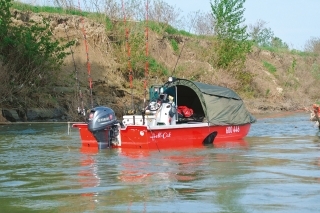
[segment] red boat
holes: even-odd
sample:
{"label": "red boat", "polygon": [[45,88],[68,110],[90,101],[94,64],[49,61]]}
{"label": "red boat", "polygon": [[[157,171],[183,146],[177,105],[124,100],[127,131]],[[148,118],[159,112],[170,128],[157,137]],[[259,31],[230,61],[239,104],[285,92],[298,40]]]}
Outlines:
{"label": "red boat", "polygon": [[81,141],[83,147],[98,147],[98,149],[111,148],[165,149],[172,148],[201,146],[215,142],[224,141],[232,141],[242,139],[248,134],[251,124],[256,120],[247,110],[241,98],[233,91],[228,88],[196,82],[184,79],[169,78],[168,82],[161,86],[151,86],[149,90],[149,98],[150,104],[138,114],[130,114],[123,116],[122,120],[117,120],[114,111],[110,108],[101,106],[91,109],[89,115],[87,122],[73,124],[73,127],[78,128],[80,132]]}

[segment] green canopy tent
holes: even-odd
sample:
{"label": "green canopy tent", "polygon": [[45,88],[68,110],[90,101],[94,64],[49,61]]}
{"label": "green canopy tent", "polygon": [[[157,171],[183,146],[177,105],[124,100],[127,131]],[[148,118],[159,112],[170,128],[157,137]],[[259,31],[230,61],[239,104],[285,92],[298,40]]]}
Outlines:
{"label": "green canopy tent", "polygon": [[186,106],[193,109],[194,113],[200,115],[204,115],[209,123],[216,125],[240,125],[250,123],[254,123],[256,120],[246,108],[242,100],[235,92],[230,89],[223,87],[214,85],[210,85],[198,82],[188,80],[184,79],[176,79],[172,82],[168,82],[163,86],[167,89],[163,92],[174,97],[177,106]]}

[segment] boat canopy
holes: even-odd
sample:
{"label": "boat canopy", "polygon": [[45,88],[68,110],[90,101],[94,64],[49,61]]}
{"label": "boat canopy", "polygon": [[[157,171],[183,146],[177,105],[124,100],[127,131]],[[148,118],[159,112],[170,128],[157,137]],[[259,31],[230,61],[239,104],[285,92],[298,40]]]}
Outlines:
{"label": "boat canopy", "polygon": [[207,120],[207,122],[216,125],[240,125],[250,123],[254,123],[256,120],[246,108],[243,101],[235,92],[228,88],[215,85],[211,85],[184,79],[176,79],[171,82],[167,82],[165,85],[166,90],[164,92],[171,96],[173,96],[175,100],[177,106],[186,106],[193,109],[194,114],[199,115],[203,115]]}

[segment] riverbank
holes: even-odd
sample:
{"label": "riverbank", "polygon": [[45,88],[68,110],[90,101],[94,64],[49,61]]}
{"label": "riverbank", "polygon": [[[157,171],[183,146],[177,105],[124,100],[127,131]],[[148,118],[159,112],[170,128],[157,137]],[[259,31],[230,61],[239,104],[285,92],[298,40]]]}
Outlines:
{"label": "riverbank", "polygon": [[[72,119],[68,118],[67,114],[63,113],[63,111],[55,109],[32,109],[27,112],[32,112],[31,117],[29,117],[31,113],[27,114],[19,113],[19,110],[10,109],[0,109],[2,113],[0,115],[0,124],[8,124],[13,123],[17,124],[34,123],[64,123],[62,124],[79,122],[79,119],[83,121],[85,120],[84,117],[79,115],[77,119]],[[288,115],[296,113],[306,113],[306,118],[309,118],[310,110],[312,108],[301,106],[293,106],[289,104],[268,104],[264,102],[258,101],[245,101],[247,109],[251,114],[257,118],[271,117],[276,116],[281,116]],[[121,119],[123,115],[117,115],[118,118]]]}
{"label": "riverbank", "polygon": [[[72,120],[78,121],[79,117],[76,111],[82,100],[84,108],[94,105],[110,106],[116,113],[117,117],[121,118],[124,112],[131,104],[132,95],[135,103],[143,103],[144,93],[143,83],[145,79],[144,72],[145,65],[141,48],[145,46],[142,37],[137,44],[137,48],[133,53],[137,56],[133,70],[133,82],[129,82],[125,42],[123,29],[115,23],[109,32],[104,25],[88,18],[84,18],[84,26],[78,24],[83,20],[80,16],[15,11],[13,19],[16,24],[28,24],[28,20],[40,20],[44,18],[50,20],[50,25],[54,38],[75,40],[76,44],[72,48],[71,54],[67,56],[59,74],[59,85],[50,86],[46,85],[36,88],[28,84],[21,85],[25,92],[10,93],[11,83],[14,79],[9,80],[8,71],[4,67],[0,67],[0,76],[5,79],[0,87],[0,100],[2,104],[0,122],[19,122],[34,121],[55,122]],[[166,81],[169,75],[174,73],[176,77],[193,80],[199,82],[227,87],[237,92],[243,99],[249,112],[253,114],[260,114],[301,110],[310,106],[318,100],[318,87],[320,79],[320,59],[317,54],[296,51],[274,49],[266,50],[255,46],[248,55],[243,72],[249,72],[253,77],[252,82],[245,85],[230,72],[214,67],[211,60],[214,53],[214,44],[212,37],[198,36],[170,35],[150,31],[148,43],[150,48],[149,57],[151,61],[147,85],[160,84]],[[137,32],[143,32],[144,28],[134,23],[130,23],[130,27]],[[82,29],[87,32],[87,47],[85,44]],[[90,78],[88,74],[88,54],[90,59]],[[177,44],[178,51],[174,50],[172,46],[174,40]],[[89,88],[88,80],[92,81],[92,92]],[[94,103],[90,103],[92,98]]]}

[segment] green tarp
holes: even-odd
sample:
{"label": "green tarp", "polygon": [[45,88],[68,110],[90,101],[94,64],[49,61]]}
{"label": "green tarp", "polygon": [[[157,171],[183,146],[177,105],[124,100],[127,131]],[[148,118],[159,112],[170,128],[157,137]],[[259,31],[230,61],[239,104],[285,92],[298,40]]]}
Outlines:
{"label": "green tarp", "polygon": [[167,88],[165,92],[174,97],[176,102],[177,106],[186,106],[193,109],[195,114],[203,114],[206,118],[209,123],[217,125],[239,125],[243,124],[252,123],[256,121],[256,120],[247,110],[242,100],[235,92],[230,89],[223,87],[214,85],[210,85],[198,82],[191,81],[183,79],[177,79],[170,83],[166,83],[165,86]]}

